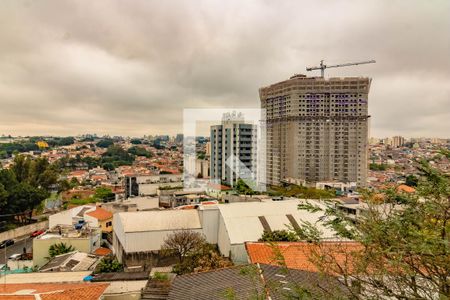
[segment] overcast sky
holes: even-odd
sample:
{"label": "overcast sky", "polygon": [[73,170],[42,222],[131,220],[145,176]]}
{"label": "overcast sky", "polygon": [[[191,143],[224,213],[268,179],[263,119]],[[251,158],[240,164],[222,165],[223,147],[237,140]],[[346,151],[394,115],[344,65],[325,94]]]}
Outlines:
{"label": "overcast sky", "polygon": [[182,112],[184,108],[260,107],[258,88],[287,78],[295,73],[305,73],[305,66],[317,65],[322,58],[329,63],[376,59],[377,64],[328,70],[327,76],[363,75],[373,78],[369,101],[371,120],[371,135],[380,137],[392,135],[450,137],[450,1],[443,0],[303,1],[210,1],[136,1],[1,0],[0,5],[0,134],[25,135],[67,135],[87,133],[138,136],[149,134],[182,132]]}

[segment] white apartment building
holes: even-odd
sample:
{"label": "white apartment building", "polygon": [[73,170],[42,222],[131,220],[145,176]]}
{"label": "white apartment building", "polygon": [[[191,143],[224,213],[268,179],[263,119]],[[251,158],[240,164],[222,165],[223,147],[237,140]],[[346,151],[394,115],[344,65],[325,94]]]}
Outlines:
{"label": "white apartment building", "polygon": [[256,164],[257,158],[256,154],[257,146],[257,125],[245,123],[242,114],[225,114],[221,123],[223,124],[211,126],[210,133],[211,152],[210,161],[210,176],[211,180],[215,180],[233,186],[239,178],[247,178],[252,180],[256,180]]}

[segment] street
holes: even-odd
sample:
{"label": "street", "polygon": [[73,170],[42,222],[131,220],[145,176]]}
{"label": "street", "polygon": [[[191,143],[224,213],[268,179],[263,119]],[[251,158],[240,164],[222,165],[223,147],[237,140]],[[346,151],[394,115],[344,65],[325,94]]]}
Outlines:
{"label": "street", "polygon": [[[23,253],[23,248],[26,247],[27,251],[27,252],[31,252],[32,248],[32,238],[28,237],[20,240],[15,240],[15,244],[7,247],[7,248],[0,249],[0,264],[5,264],[8,257],[12,255],[13,254],[19,253],[19,254]],[[6,254],[5,256],[5,252],[6,250]]]}

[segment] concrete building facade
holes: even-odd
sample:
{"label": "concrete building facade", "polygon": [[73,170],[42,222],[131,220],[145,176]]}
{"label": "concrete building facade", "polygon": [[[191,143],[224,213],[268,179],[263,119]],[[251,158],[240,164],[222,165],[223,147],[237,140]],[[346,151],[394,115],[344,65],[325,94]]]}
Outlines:
{"label": "concrete building facade", "polygon": [[307,77],[303,75],[294,75],[290,79],[259,89],[261,107],[266,110],[267,135],[266,164],[267,168],[266,175],[268,184],[277,185],[289,178],[312,183],[323,181],[356,182],[360,186],[365,186],[367,178],[368,142],[368,97],[371,79],[362,77],[329,78],[317,77]]}
{"label": "concrete building facade", "polygon": [[[210,131],[211,154],[210,159],[210,178],[218,183],[222,182],[232,186],[236,183],[239,178],[248,178],[256,181],[256,158],[257,138],[256,125],[245,123],[242,114],[225,114],[221,125],[217,125],[211,126]],[[227,161],[231,163],[227,166]]]}

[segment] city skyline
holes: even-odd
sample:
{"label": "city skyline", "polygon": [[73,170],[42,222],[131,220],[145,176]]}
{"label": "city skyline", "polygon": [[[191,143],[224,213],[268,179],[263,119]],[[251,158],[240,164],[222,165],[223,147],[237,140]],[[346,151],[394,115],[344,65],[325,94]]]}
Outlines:
{"label": "city skyline", "polygon": [[306,73],[305,67],[317,65],[322,58],[329,64],[376,58],[377,64],[326,70],[326,76],[366,76],[372,78],[370,136],[392,136],[448,138],[450,130],[450,88],[447,83],[450,78],[450,63],[447,56],[450,51],[450,38],[448,34],[450,5],[447,1],[426,2],[420,1],[396,2],[388,1],[292,2],[277,3],[253,2],[202,2],[194,7],[184,0],[173,3],[156,3],[137,1],[130,5],[119,1],[88,3],[69,1],[52,2],[4,1],[0,13],[3,22],[0,31],[0,105],[0,133],[15,135],[75,135],[94,131],[99,134],[138,136],[153,134],[175,134],[182,131],[182,109],[187,108],[259,108],[258,88],[288,78],[295,73],[319,76],[319,72]]}

